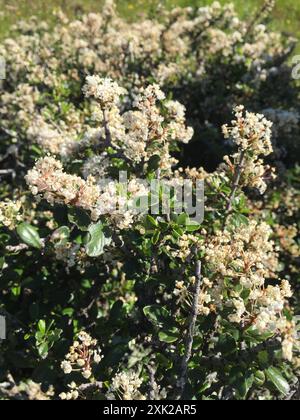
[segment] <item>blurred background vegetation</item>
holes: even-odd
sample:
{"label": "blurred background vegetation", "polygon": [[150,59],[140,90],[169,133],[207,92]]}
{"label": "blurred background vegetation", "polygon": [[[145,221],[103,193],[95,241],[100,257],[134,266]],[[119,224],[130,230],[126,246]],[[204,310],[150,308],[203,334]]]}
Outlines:
{"label": "blurred background vegetation", "polygon": [[[42,19],[51,20],[52,11],[56,8],[60,8],[69,15],[73,16],[83,11],[88,12],[92,11],[95,12],[100,11],[103,0],[0,0],[0,38],[5,37],[12,24],[21,19],[26,18],[32,15],[37,15]],[[188,6],[199,6],[209,4],[214,0],[117,0],[118,9],[122,15],[132,20],[136,19],[142,14],[155,12],[159,4],[163,4],[170,8],[175,5]],[[273,15],[274,18],[272,24],[273,28],[280,30],[300,39],[300,0],[277,0]],[[264,0],[220,0],[220,3],[224,3],[233,2],[236,6],[242,16],[246,16],[262,4]]]}

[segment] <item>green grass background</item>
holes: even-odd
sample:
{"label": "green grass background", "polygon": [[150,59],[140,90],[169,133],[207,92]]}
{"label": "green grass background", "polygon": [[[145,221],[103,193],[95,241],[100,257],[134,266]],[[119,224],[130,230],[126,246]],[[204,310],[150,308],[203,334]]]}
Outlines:
{"label": "green grass background", "polygon": [[[0,39],[6,36],[11,25],[22,18],[26,18],[34,14],[39,16],[42,19],[51,20],[51,12],[56,8],[60,7],[69,15],[74,15],[80,11],[100,11],[103,0],[4,0],[0,0]],[[278,0],[273,13],[274,20],[272,24],[273,28],[286,32],[300,39],[300,0]],[[118,8],[122,15],[129,19],[137,19],[140,15],[149,11],[155,11],[159,3],[165,4],[169,7],[176,5],[194,5],[198,6],[212,3],[213,0],[163,0],[159,2],[158,0],[117,0]],[[247,16],[263,4],[263,0],[231,0],[235,5],[242,16]],[[230,0],[219,0],[222,3],[228,3]]]}

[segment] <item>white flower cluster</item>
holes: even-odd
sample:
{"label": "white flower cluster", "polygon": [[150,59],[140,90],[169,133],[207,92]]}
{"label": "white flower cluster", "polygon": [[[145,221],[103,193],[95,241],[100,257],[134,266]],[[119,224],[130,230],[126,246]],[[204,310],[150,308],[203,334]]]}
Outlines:
{"label": "white flower cluster", "polygon": [[148,189],[144,184],[133,179],[126,184],[124,189],[124,185],[112,181],[102,187],[96,184],[94,178],[90,176],[85,180],[75,175],[65,173],[61,163],[52,157],[48,156],[38,160],[34,168],[27,173],[26,177],[26,181],[34,195],[38,195],[48,201],[51,205],[58,204],[63,204],[78,207],[90,211],[92,220],[96,221],[102,216],[106,216],[110,217],[111,222],[114,223],[121,229],[129,227],[137,213],[134,204],[138,198],[148,196]]}
{"label": "white flower cluster", "polygon": [[59,396],[60,399],[69,401],[72,400],[76,400],[78,399],[80,395],[79,393],[77,384],[74,382],[70,382],[72,383],[68,384],[68,392],[62,392]]}
{"label": "white flower cluster", "polygon": [[43,194],[43,197],[51,204],[57,203],[77,206],[87,210],[95,208],[99,197],[99,190],[92,178],[88,178],[86,181],[79,177],[74,175],[66,174],[63,170],[62,163],[50,156],[47,156],[38,160],[34,168],[28,172],[25,179],[30,188],[33,195]]}
{"label": "white flower cluster", "polygon": [[195,235],[187,233],[188,234],[182,234],[180,238],[176,241],[176,245],[174,247],[174,242],[171,235],[165,235],[164,242],[166,243],[165,248],[168,253],[174,258],[179,258],[183,261],[185,261],[191,256],[193,247],[202,245],[203,241]]}
{"label": "white flower cluster", "polygon": [[295,326],[292,322],[290,324],[286,326],[286,333],[282,342],[282,350],[284,359],[288,360],[288,361],[292,362],[294,358],[294,350],[298,345],[299,347],[299,340],[295,332]]}
{"label": "white flower cluster", "polygon": [[165,102],[165,106],[169,112],[170,122],[169,126],[170,134],[172,140],[178,140],[183,143],[187,144],[191,139],[193,137],[194,131],[192,127],[186,127],[185,115],[186,111],[185,107],[177,101],[170,100]]}
{"label": "white flower cluster", "polygon": [[[111,182],[103,188],[101,195],[98,201],[97,206],[92,212],[92,218],[97,219],[103,215],[109,216],[111,223],[118,227],[120,229],[126,229],[131,226],[135,218],[140,216],[138,209],[135,205],[139,198],[148,197],[149,192],[148,187],[134,179],[130,180],[126,186],[115,182]],[[125,187],[127,191],[122,189]]]}
{"label": "white flower cluster", "polygon": [[22,216],[20,213],[20,211],[22,207],[22,203],[20,200],[16,201],[15,201],[7,200],[9,201],[4,201],[0,202],[0,225],[2,225],[6,227],[10,230],[14,230],[17,224],[22,221]]}
{"label": "white flower cluster", "polygon": [[[99,110],[94,112],[94,119],[101,123],[99,130],[92,129],[87,135],[91,143],[97,141],[107,146],[112,146],[121,151],[125,157],[135,163],[148,162],[151,157],[156,154],[160,156],[161,168],[168,171],[177,161],[170,156],[170,145],[177,142],[188,143],[193,135],[193,129],[185,124],[185,107],[176,101],[165,101],[165,95],[158,85],[154,84],[144,88],[140,88],[136,94],[133,105],[136,109],[121,114],[118,105],[120,95],[125,92],[116,84],[109,79],[102,79],[97,76],[90,76],[83,90],[87,97],[92,96],[99,100]],[[162,110],[165,106],[166,112],[165,117]]]}
{"label": "white flower cluster", "polygon": [[272,123],[265,118],[264,115],[253,113],[246,111],[244,115],[244,107],[243,105],[235,107],[234,111],[236,119],[232,121],[232,125],[230,128],[226,125],[223,126],[223,133],[226,138],[231,138],[238,145],[240,149],[246,152],[251,152],[254,156],[258,156],[262,155],[267,156],[272,153],[273,150],[271,141],[272,129]]}
{"label": "white flower cluster", "polygon": [[165,388],[163,388],[154,380],[151,387],[152,387],[151,392],[151,399],[156,400],[154,401],[165,400],[167,399],[167,392]]}
{"label": "white flower cluster", "polygon": [[21,381],[17,383],[15,381],[11,374],[8,374],[5,382],[0,382],[0,394],[2,400],[11,400],[9,399],[18,400],[41,401],[46,401],[53,400],[55,394],[54,387],[51,385],[45,388],[41,383],[37,383],[31,380]]}
{"label": "white flower cluster", "polygon": [[61,364],[62,369],[66,375],[70,374],[75,371],[80,372],[85,379],[91,378],[92,374],[92,364],[99,364],[102,359],[101,351],[97,346],[97,340],[91,338],[91,336],[85,332],[78,333],[78,341],[75,341],[69,350],[69,353],[65,356],[65,360]]}
{"label": "white flower cluster", "polygon": [[142,394],[140,393],[139,389],[142,385],[143,381],[136,372],[132,371],[122,372],[117,374],[113,379],[110,387],[106,396],[108,400],[118,400],[116,399],[125,400],[144,400],[147,398]]}
{"label": "white flower cluster", "polygon": [[[229,321],[245,325],[254,325],[261,333],[268,332],[285,337],[290,337],[291,323],[283,315],[286,299],[292,296],[291,288],[289,282],[285,280],[280,285],[265,285],[265,279],[275,277],[274,269],[279,266],[274,244],[270,239],[272,232],[271,228],[265,223],[259,224],[255,221],[250,221],[249,225],[238,228],[235,232],[224,231],[216,235],[206,247],[206,264],[212,274],[211,279],[203,279],[206,285],[206,291],[210,296],[209,300],[218,311],[227,308],[232,308],[233,312],[229,316]],[[248,291],[248,298],[244,299],[241,294],[244,290]],[[231,284],[240,285],[241,289],[232,288]],[[287,348],[284,355],[288,358]],[[286,347],[288,342],[284,341]]]}
{"label": "white flower cluster", "polygon": [[72,156],[78,149],[80,145],[79,141],[74,140],[74,136],[70,136],[69,132],[65,126],[64,130],[62,127],[58,128],[53,128],[50,124],[46,123],[42,117],[37,117],[32,124],[28,129],[27,134],[28,138],[31,142],[39,145],[42,149],[59,156],[66,157]]}
{"label": "white flower cluster", "polygon": [[[223,131],[225,138],[231,138],[239,148],[239,152],[233,155],[231,161],[229,157],[225,156],[224,160],[226,164],[225,169],[235,175],[238,170],[241,174],[240,179],[240,186],[245,186],[257,188],[263,194],[267,188],[266,179],[270,179],[274,178],[274,172],[268,165],[264,165],[264,163],[260,156],[267,156],[273,152],[273,148],[271,140],[272,130],[272,123],[266,119],[263,115],[251,113],[246,111],[244,115],[244,106],[239,106],[234,109],[236,119],[232,121],[232,127],[223,126]],[[224,169],[224,165],[220,165],[220,171]]]}
{"label": "white flower cluster", "polygon": [[10,124],[8,120],[10,112],[14,109],[14,123],[26,128],[30,125],[32,119],[34,114],[37,114],[37,104],[40,98],[40,94],[36,87],[34,87],[27,83],[20,83],[17,90],[13,93],[5,91],[1,95],[1,102],[0,113],[2,121],[1,122],[5,128],[10,128]]}
{"label": "white flower cluster", "polygon": [[82,90],[87,98],[92,97],[98,101],[103,109],[110,107],[117,104],[119,100],[121,95],[126,95],[126,90],[120,87],[117,83],[113,81],[109,78],[101,78],[98,76],[88,76],[86,79],[86,83]]}
{"label": "white flower cluster", "polygon": [[136,97],[135,101],[133,105],[143,111],[143,110],[147,112],[149,108],[149,106],[153,105],[157,101],[162,101],[166,98],[159,85],[157,84],[152,84],[154,85],[150,85],[146,88],[141,88],[139,93]]}
{"label": "white flower cluster", "polygon": [[[233,173],[235,175],[239,169],[241,173],[239,187],[248,187],[255,188],[261,193],[259,194],[264,194],[267,188],[267,182],[276,178],[276,176],[274,168],[264,164],[264,160],[262,159],[255,158],[255,156],[251,157],[251,155],[241,155],[241,152],[232,155],[232,160],[227,156],[224,157],[225,164],[220,165],[220,169],[221,173],[225,168],[225,172]],[[243,159],[240,157],[243,156]]]}

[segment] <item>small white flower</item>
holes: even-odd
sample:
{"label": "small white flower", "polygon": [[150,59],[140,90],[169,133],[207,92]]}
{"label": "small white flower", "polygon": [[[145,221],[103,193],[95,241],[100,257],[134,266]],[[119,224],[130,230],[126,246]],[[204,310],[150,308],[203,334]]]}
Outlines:
{"label": "small white flower", "polygon": [[61,364],[61,367],[65,374],[70,374],[72,371],[72,367],[71,363],[67,361],[63,361]]}
{"label": "small white flower", "polygon": [[85,370],[82,372],[82,376],[86,379],[88,379],[92,376],[92,372],[89,370]]}
{"label": "small white flower", "polygon": [[79,367],[83,367],[85,364],[85,360],[81,359],[79,359],[77,360],[77,364]]}
{"label": "small white flower", "polygon": [[99,364],[102,359],[101,355],[97,352],[95,350],[94,355],[94,362],[97,364]]}

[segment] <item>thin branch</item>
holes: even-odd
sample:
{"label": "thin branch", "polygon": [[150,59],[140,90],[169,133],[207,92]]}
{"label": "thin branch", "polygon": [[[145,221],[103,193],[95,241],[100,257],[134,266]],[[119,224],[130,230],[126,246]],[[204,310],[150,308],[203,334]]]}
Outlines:
{"label": "thin branch", "polygon": [[202,268],[200,260],[196,260],[196,281],[195,286],[194,297],[192,307],[192,311],[189,322],[188,330],[186,338],[185,353],[182,360],[180,377],[177,384],[178,388],[178,394],[177,399],[181,399],[183,395],[186,386],[188,369],[188,364],[191,357],[195,331],[195,327],[198,314],[199,295],[200,295],[202,275],[201,274],[201,268]]}
{"label": "thin branch", "polygon": [[263,4],[259,10],[257,12],[253,18],[250,22],[248,26],[245,34],[245,38],[249,36],[256,24],[269,13],[271,12],[274,7],[275,3],[275,1],[269,0],[265,0]]}
{"label": "thin branch", "polygon": [[229,213],[231,212],[234,199],[236,194],[239,187],[243,166],[244,168],[245,156],[245,152],[244,150],[241,154],[239,163],[235,171],[235,175],[233,181],[232,187],[231,194],[228,201],[225,213],[226,216],[224,220],[224,227],[228,219]]}
{"label": "thin branch", "polygon": [[29,246],[23,243],[17,244],[19,245],[13,246],[9,245],[5,247],[6,251],[13,253],[17,253],[22,251],[30,249],[29,248]]}
{"label": "thin branch", "polygon": [[105,132],[105,148],[112,146],[112,140],[111,133],[109,127],[106,112],[104,108],[103,110],[103,120]]}
{"label": "thin branch", "polygon": [[227,205],[226,212],[228,213],[231,211],[233,202],[234,199],[240,182],[242,171],[244,164],[245,156],[245,152],[242,152],[241,154],[239,163],[237,168],[235,172],[234,182],[233,182],[231,195],[230,196],[229,201]]}

